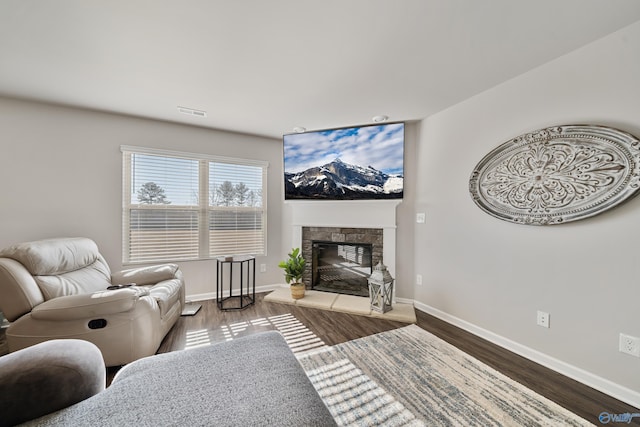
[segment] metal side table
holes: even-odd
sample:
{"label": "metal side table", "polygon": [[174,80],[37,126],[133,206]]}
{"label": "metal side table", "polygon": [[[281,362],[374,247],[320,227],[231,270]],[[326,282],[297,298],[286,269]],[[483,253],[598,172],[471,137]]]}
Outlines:
{"label": "metal side table", "polygon": [[[224,310],[236,310],[243,309],[255,303],[255,256],[241,255],[242,256],[224,257],[217,258],[216,300],[219,309]],[[228,295],[224,296],[225,287],[228,291]],[[236,285],[234,290],[234,282]]]}

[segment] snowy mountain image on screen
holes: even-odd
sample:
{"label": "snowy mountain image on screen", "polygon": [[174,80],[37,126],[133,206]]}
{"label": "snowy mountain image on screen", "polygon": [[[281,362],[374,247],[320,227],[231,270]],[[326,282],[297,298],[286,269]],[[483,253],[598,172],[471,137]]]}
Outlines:
{"label": "snowy mountain image on screen", "polygon": [[346,199],[344,200],[373,199],[378,198],[382,199],[403,198],[403,177],[399,175],[389,175],[370,166],[364,167],[345,163],[339,158],[327,164],[310,168],[302,172],[296,173],[285,173],[285,191],[289,198]]}

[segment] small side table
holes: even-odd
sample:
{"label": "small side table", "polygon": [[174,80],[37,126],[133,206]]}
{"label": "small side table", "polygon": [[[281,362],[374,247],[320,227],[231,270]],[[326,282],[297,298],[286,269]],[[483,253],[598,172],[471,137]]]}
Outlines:
{"label": "small side table", "polygon": [[[255,303],[255,256],[244,255],[243,256],[225,257],[217,258],[216,301],[219,309],[224,310],[236,310],[243,309]],[[239,286],[238,292],[234,295],[234,280]],[[223,293],[226,286],[228,290],[228,296],[223,297]]]}

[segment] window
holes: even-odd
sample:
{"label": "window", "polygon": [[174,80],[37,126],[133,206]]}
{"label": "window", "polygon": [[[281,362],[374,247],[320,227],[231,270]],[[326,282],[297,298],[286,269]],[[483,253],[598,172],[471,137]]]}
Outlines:
{"label": "window", "polygon": [[136,263],[206,259],[223,255],[238,254],[266,255],[266,174],[268,163],[255,161],[123,146],[123,254],[123,263]]}

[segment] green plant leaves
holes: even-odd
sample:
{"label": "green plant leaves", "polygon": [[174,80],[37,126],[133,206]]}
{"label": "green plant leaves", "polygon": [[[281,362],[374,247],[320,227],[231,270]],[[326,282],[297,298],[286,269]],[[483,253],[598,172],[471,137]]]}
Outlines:
{"label": "green plant leaves", "polygon": [[292,280],[296,282],[301,280],[304,272],[305,266],[305,259],[301,256],[300,252],[300,248],[294,248],[291,253],[288,254],[289,258],[287,260],[279,262],[278,266],[284,270],[285,274],[285,279],[287,283],[291,283]]}

